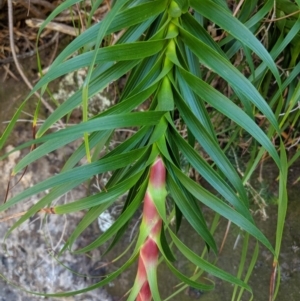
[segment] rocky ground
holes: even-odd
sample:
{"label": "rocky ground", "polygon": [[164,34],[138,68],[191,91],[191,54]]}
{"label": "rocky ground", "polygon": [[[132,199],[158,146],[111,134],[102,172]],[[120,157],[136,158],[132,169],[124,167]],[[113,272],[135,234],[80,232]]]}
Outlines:
{"label": "rocky ground", "polygon": [[[30,291],[44,293],[72,291],[82,289],[97,282],[107,270],[98,268],[101,264],[101,252],[96,250],[87,256],[74,255],[69,252],[64,253],[59,259],[69,270],[60,264],[54,256],[62,247],[66,239],[83,216],[84,213],[80,212],[69,216],[37,214],[29,219],[11,234],[5,241],[5,249],[0,247],[0,270],[3,278],[0,282],[0,300],[6,301],[23,300],[42,300],[41,296],[32,296],[24,291]],[[14,186],[9,192],[8,199],[36,183],[53,175],[59,171],[66,159],[74,150],[80,141],[66,147],[61,151],[54,152],[30,165],[20,181],[16,184],[19,175],[10,181],[10,187]],[[16,82],[13,78],[5,80],[5,85],[0,86],[0,129],[2,134],[5,127],[4,123],[12,117],[15,110],[28,92],[26,86],[21,82]],[[0,213],[0,239],[4,237],[9,228],[17,221],[21,214],[25,212],[43,196],[41,194],[18,204],[9,210]],[[32,133],[30,117],[23,113],[22,119],[18,122],[5,147],[6,152],[18,145],[31,139]],[[14,166],[30,149],[15,152],[0,163],[0,183],[1,187],[0,196],[1,202],[5,200],[6,189],[10,179],[10,172]],[[97,289],[77,296],[60,299],[61,300],[98,300],[109,301],[113,299],[102,289]],[[74,247],[87,245],[100,234],[98,223],[94,222],[77,242]],[[86,193],[86,188],[81,186],[57,201],[63,203],[84,197]],[[107,105],[107,99],[102,95],[93,102],[96,107],[100,104]],[[27,113],[34,113],[35,100],[31,100],[26,108]],[[63,93],[63,80],[57,90],[57,97]],[[46,300],[57,300],[56,298],[50,297]],[[72,118],[81,118],[75,114]],[[88,278],[92,275],[97,278]]]}
{"label": "rocky ground", "polygon": [[[1,273],[11,284],[0,281],[1,300],[41,300],[41,297],[34,297],[25,293],[19,289],[37,292],[53,292],[79,290],[95,283],[98,280],[84,276],[78,276],[74,272],[84,275],[102,276],[106,269],[97,269],[101,264],[101,254],[99,250],[92,251],[88,257],[84,255],[76,256],[67,251],[58,259],[72,271],[70,271],[60,264],[54,256],[62,247],[65,240],[84,215],[80,212],[68,216],[36,214],[14,231],[5,241],[6,251],[1,248],[0,259],[0,267]],[[21,180],[9,193],[9,198],[19,193],[42,179],[50,176],[57,172],[65,157],[73,151],[72,146],[68,146],[63,153],[53,153],[30,166]],[[9,218],[27,211],[42,195],[38,195],[18,204],[11,209],[1,213],[0,237],[4,237],[8,229],[17,221],[19,217]],[[11,169],[23,153],[18,151],[14,153],[5,160],[0,162],[1,173],[0,180],[2,191],[1,197],[3,200]],[[94,222],[76,243],[74,247],[81,247],[89,243],[100,234],[99,226]],[[75,297],[66,298],[63,300],[111,300],[104,290],[98,289]],[[56,202],[64,203],[84,196],[86,192],[85,187],[79,187]],[[22,132],[29,133],[30,129],[25,127]],[[5,150],[10,150],[14,146],[10,145]],[[13,185],[16,179],[12,179],[11,184]],[[56,300],[54,297],[47,300]],[[17,285],[17,289],[11,285]]]}

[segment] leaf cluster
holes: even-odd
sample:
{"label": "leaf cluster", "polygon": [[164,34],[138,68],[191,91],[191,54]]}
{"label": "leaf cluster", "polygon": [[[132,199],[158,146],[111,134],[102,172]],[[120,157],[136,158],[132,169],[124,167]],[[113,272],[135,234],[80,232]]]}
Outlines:
{"label": "leaf cluster", "polygon": [[[299,84],[294,86],[299,66],[293,49],[289,65],[294,68],[288,77],[282,77],[274,61],[288,44],[294,45],[299,31],[299,18],[283,29],[274,46],[267,50],[255,36],[259,24],[272,9],[273,1],[267,1],[257,9],[258,1],[245,1],[236,18],[223,0],[174,0],[120,0],[115,2],[105,19],[87,29],[68,45],[56,59],[49,70],[35,86],[25,101],[37,91],[45,92],[48,84],[61,76],[82,68],[88,68],[85,82],[70,98],[65,100],[47,119],[37,131],[35,139],[16,148],[21,149],[34,144],[36,148],[22,159],[13,170],[14,175],[39,158],[76,140],[83,139],[82,143],[68,159],[60,173],[29,188],[0,206],[2,212],[28,197],[50,189],[49,193],[38,201],[9,231],[6,237],[26,220],[75,187],[102,173],[113,172],[103,191],[67,204],[52,207],[52,212],[60,215],[87,209],[85,216],[68,239],[62,251],[71,247],[81,233],[121,196],[128,193],[121,214],[115,223],[100,237],[75,253],[88,252],[110,241],[109,251],[119,241],[143,199],[148,179],[149,167],[158,155],[162,157],[167,170],[167,189],[173,203],[168,216],[161,212],[164,224],[160,248],[161,254],[171,271],[184,283],[199,289],[213,289],[212,285],[197,282],[198,278],[204,271],[234,284],[243,290],[252,291],[247,282],[249,275],[241,281],[241,272],[235,277],[222,270],[184,245],[177,234],[184,216],[211,252],[218,253],[217,245],[201,211],[201,206],[205,205],[237,226],[268,248],[274,255],[277,263],[287,201],[286,191],[287,163],[281,132],[286,119],[279,114],[283,109],[291,111],[299,98]],[[263,233],[257,228],[249,211],[249,200],[244,186],[257,166],[265,152],[273,159],[280,173],[280,214],[275,250]],[[89,119],[87,110],[89,98],[127,74],[126,84],[116,104]],[[252,152],[245,173],[241,175],[225,154],[245,132],[251,139]],[[200,270],[193,276],[188,277],[176,269],[173,262],[175,258],[166,237],[170,239],[176,248]],[[81,104],[84,120],[78,124],[49,134],[50,127]],[[114,131],[124,128],[136,128],[136,133],[100,158],[97,153],[111,141]],[[120,268],[95,285],[77,292],[53,294],[57,296],[67,296],[80,293],[107,284],[131,265],[138,255],[136,250],[127,262]],[[215,195],[188,176],[191,168],[215,189]],[[79,1],[69,0],[64,2],[48,17],[40,31],[61,11]],[[3,146],[23,108],[22,104],[1,138],[0,146]],[[115,44],[100,47],[104,38],[119,33],[122,29],[123,34]],[[269,79],[276,79],[276,93],[264,101],[268,93],[265,88]],[[213,85],[214,79],[222,80],[231,92],[227,96]],[[233,61],[241,53],[245,54],[244,66],[248,66],[248,74]],[[284,104],[282,93],[288,87],[294,87],[289,94],[288,103]],[[208,25],[217,26],[218,36],[211,36],[207,30]],[[227,134],[227,143],[220,144],[220,130]],[[257,114],[263,115],[265,128],[257,123]],[[219,117],[225,125],[229,120],[229,129],[215,122]],[[271,142],[271,137],[277,137],[280,150]],[[150,102],[147,111],[137,110],[140,106]],[[176,222],[176,230],[169,223],[173,217]],[[88,162],[81,166],[80,161],[86,157]],[[243,268],[245,253],[240,261]],[[95,10],[101,1],[95,1]],[[161,300],[158,293],[155,300]]]}

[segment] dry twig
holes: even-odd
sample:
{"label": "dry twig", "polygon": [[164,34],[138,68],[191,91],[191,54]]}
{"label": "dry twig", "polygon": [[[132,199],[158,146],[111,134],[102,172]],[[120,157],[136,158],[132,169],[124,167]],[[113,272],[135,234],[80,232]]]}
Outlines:
{"label": "dry twig", "polygon": [[[9,37],[11,50],[15,65],[24,82],[28,87],[32,91],[33,87],[24,73],[19,63],[15,50],[14,40],[13,23],[13,9],[12,0],[7,0],[8,7],[9,27]],[[42,102],[48,110],[52,113],[54,112],[53,108],[49,105],[47,101],[42,98],[36,91],[35,94]]]}

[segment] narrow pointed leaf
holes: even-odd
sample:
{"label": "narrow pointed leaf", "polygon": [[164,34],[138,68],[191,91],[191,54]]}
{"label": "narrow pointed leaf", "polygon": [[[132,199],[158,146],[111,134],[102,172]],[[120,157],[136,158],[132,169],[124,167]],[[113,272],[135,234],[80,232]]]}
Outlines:
{"label": "narrow pointed leaf", "polygon": [[171,231],[170,230],[170,234],[174,242],[177,247],[185,257],[195,264],[208,273],[213,275],[219,278],[234,284],[236,284],[250,292],[252,295],[252,291],[249,286],[239,279],[224,271],[218,268],[214,265],[204,260],[193,252],[179,240],[175,234]]}
{"label": "narrow pointed leaf", "polygon": [[193,114],[184,102],[179,94],[176,100],[176,104],[185,122],[195,137],[199,142],[205,150],[214,161],[219,168],[232,184],[238,192],[240,196],[243,201],[248,207],[248,199],[244,188],[242,182],[237,173],[219,146],[214,139],[212,139],[206,130]]}
{"label": "narrow pointed leaf", "polygon": [[209,207],[213,210],[226,218],[231,221],[235,224],[243,229],[248,232],[262,243],[274,254],[274,250],[272,246],[268,240],[264,235],[254,224],[250,222],[243,216],[236,211],[231,207],[219,200],[219,199],[183,174],[183,173],[174,166],[173,165],[173,169],[176,175],[184,187],[188,190],[200,201],[204,204]]}
{"label": "narrow pointed leaf", "polygon": [[176,138],[174,137],[175,141],[179,148],[183,153],[191,164],[209,183],[213,183],[213,187],[239,212],[250,221],[254,221],[247,206],[245,206],[244,202],[239,199],[237,195],[229,185],[225,181],[205,160],[201,158],[195,150],[191,147],[188,144],[179,134],[175,134]]}
{"label": "narrow pointed leaf", "polygon": [[145,149],[140,149],[119,155],[113,156],[106,159],[100,159],[99,161],[70,170],[43,181],[30,188],[29,188],[16,196],[11,198],[8,202],[0,206],[0,211],[5,210],[18,202],[26,198],[36,194],[50,188],[61,184],[79,180],[83,182],[93,176],[97,174],[102,173],[108,171],[115,170],[122,167],[127,166],[137,160],[145,151]]}
{"label": "narrow pointed leaf", "polygon": [[182,37],[184,43],[198,56],[200,61],[205,65],[221,76],[227,81],[228,81],[233,88],[234,89],[244,95],[249,101],[253,102],[268,119],[275,129],[280,132],[277,121],[273,113],[270,108],[262,97],[252,84],[246,79],[244,75],[237,70],[231,63],[218,53],[199,40],[194,37],[186,31],[180,27],[180,37]]}
{"label": "narrow pointed leaf", "polygon": [[238,124],[251,134],[270,154],[273,158],[279,168],[280,166],[280,162],[279,157],[276,150],[273,145],[268,138],[261,129],[247,114],[231,101],[222,94],[206,83],[200,79],[196,77],[190,73],[180,69],[181,74],[188,84],[193,90],[196,93],[200,96],[206,101],[220,112]]}
{"label": "narrow pointed leaf", "polygon": [[281,81],[280,76],[275,63],[268,52],[252,33],[246,26],[233,16],[227,11],[218,5],[208,0],[199,1],[195,0],[191,0],[190,3],[193,8],[201,14],[207,18],[211,20],[237,39],[254,51],[267,65],[272,72],[276,79],[279,86],[281,85]]}

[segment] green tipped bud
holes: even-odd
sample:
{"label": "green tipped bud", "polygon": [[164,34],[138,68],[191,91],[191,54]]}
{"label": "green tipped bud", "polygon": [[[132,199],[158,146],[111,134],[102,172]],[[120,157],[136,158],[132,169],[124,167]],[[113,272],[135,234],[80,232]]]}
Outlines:
{"label": "green tipped bud", "polygon": [[[174,110],[174,103],[173,94],[170,81],[169,80],[167,76],[166,76],[162,79],[162,83],[158,94],[158,101],[157,110],[166,111],[170,111]],[[150,175],[150,185],[151,183],[151,174],[154,173],[156,168],[155,169],[153,164]],[[161,163],[162,165],[164,164],[162,163]]]}
{"label": "green tipped bud", "polygon": [[174,64],[167,56],[164,61],[164,63],[163,68],[169,71],[173,66]]}
{"label": "green tipped bud", "polygon": [[174,40],[172,39],[171,39],[168,44],[166,48],[166,54],[169,55],[176,55],[176,45]]}
{"label": "green tipped bud", "polygon": [[165,51],[166,58],[168,58],[175,64],[180,66],[180,62],[178,60],[176,52],[176,44],[174,40],[175,39],[170,39],[168,44],[166,48],[166,53]]}
{"label": "green tipped bud", "polygon": [[179,32],[178,29],[178,28],[175,24],[171,22],[168,27],[168,29],[166,37],[167,38],[171,39],[177,37]]}
{"label": "green tipped bud", "polygon": [[182,12],[180,8],[176,2],[174,1],[172,1],[170,5],[169,10],[168,12],[171,18],[177,18],[181,16]]}

